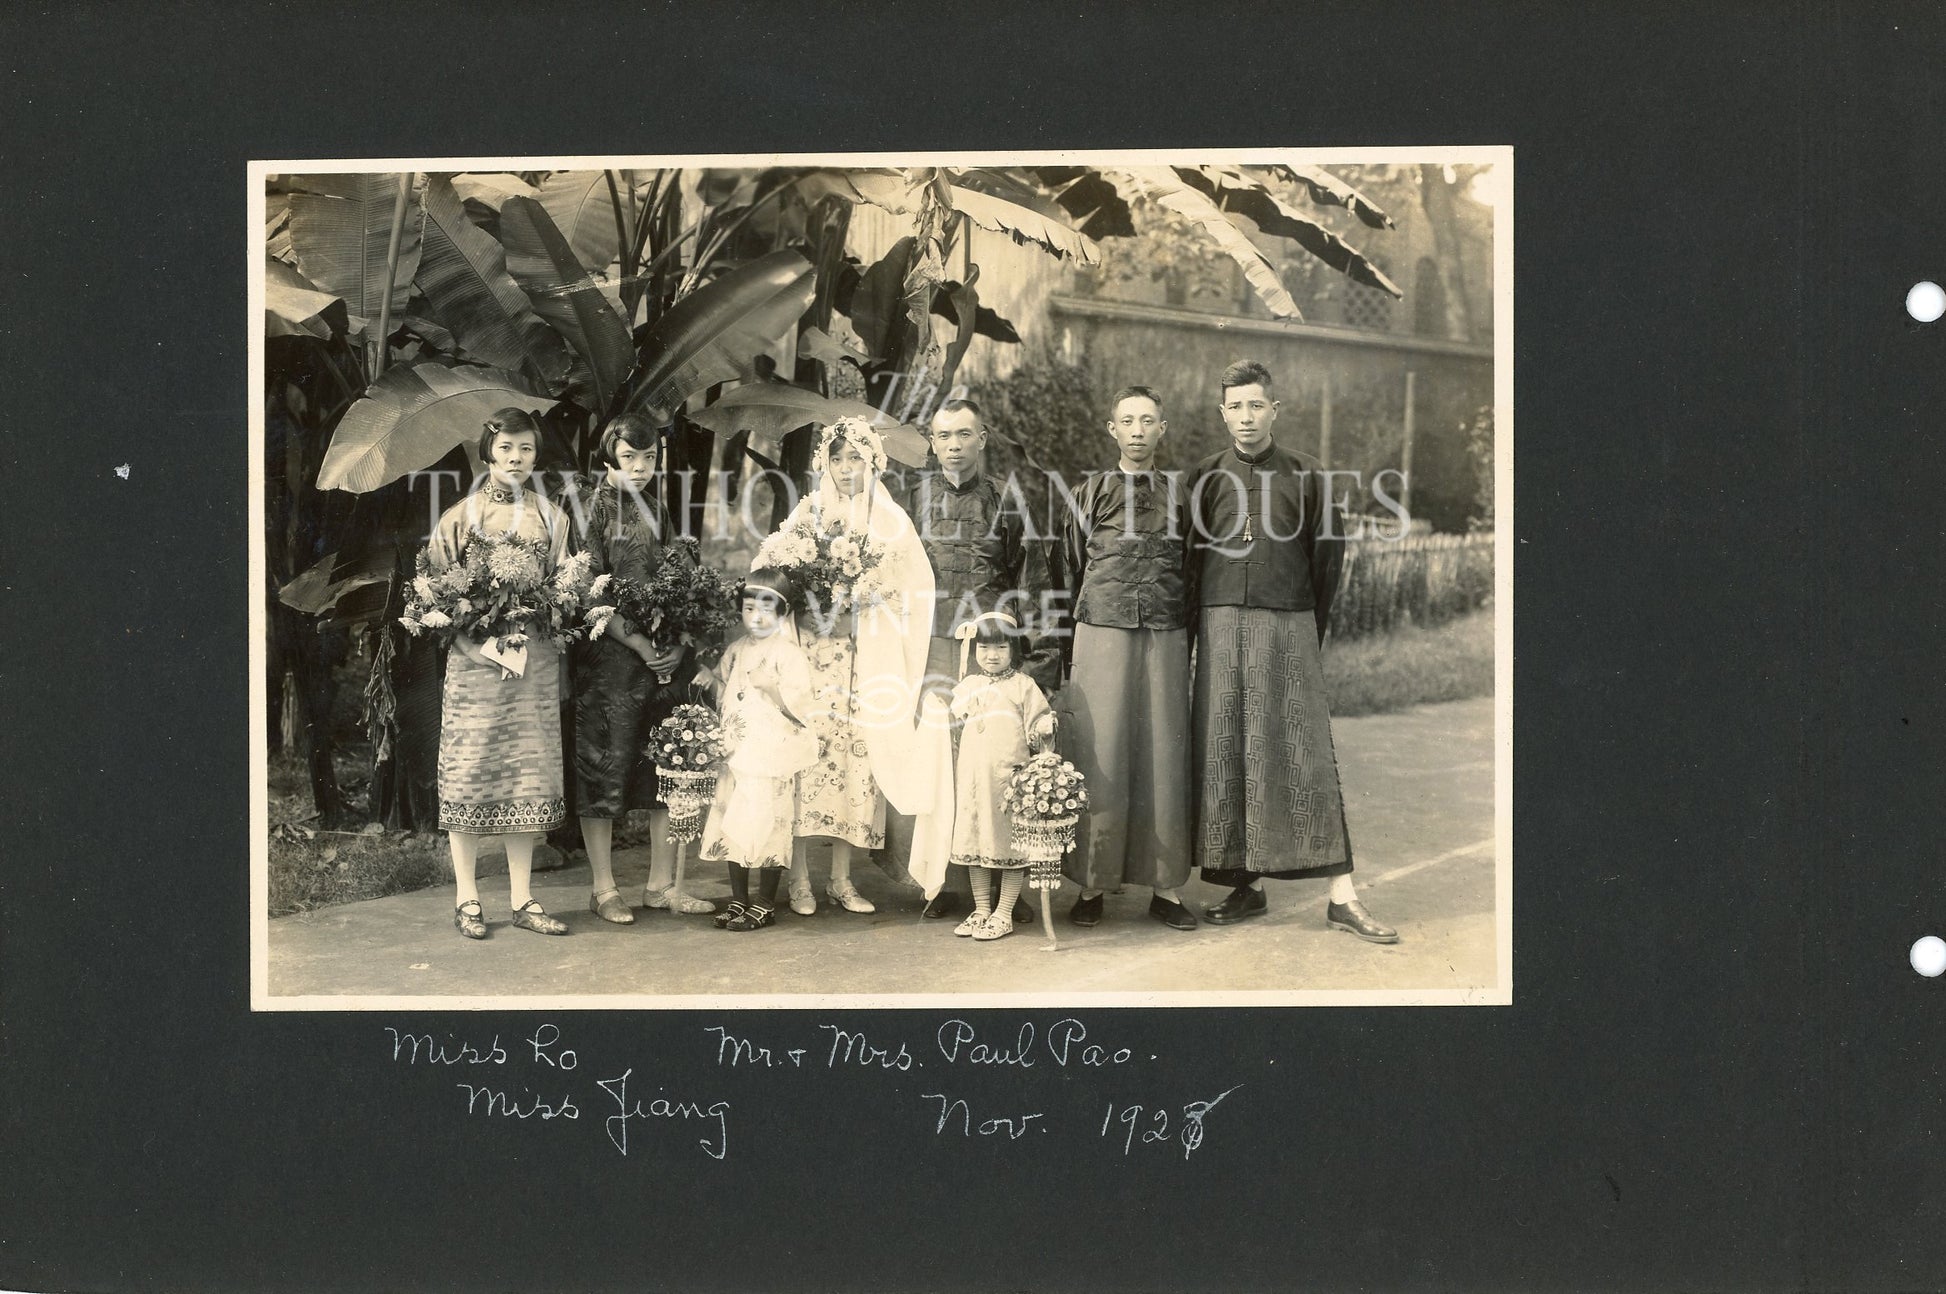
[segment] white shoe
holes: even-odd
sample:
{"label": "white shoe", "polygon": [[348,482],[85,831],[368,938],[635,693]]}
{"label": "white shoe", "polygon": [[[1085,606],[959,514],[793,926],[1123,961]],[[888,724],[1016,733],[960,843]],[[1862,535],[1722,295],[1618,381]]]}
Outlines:
{"label": "white shoe", "polygon": [[795,914],[802,916],[814,915],[818,908],[812,887],[808,879],[800,880],[794,878],[791,882],[789,890],[790,907]]}
{"label": "white shoe", "polygon": [[861,895],[852,882],[848,880],[831,885],[827,891],[828,897],[849,912],[864,914],[875,912],[875,905]]}

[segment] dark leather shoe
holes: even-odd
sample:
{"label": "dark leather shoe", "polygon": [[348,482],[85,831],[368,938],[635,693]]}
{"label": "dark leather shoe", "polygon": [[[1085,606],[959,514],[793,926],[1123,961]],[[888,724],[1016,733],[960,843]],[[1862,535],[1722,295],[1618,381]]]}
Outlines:
{"label": "dark leather shoe", "polygon": [[1327,908],[1327,922],[1332,927],[1343,930],[1369,942],[1384,944],[1396,944],[1401,940],[1397,931],[1374,920],[1359,900],[1355,899],[1349,903],[1342,905],[1330,903]]}
{"label": "dark leather shoe", "polygon": [[1092,897],[1078,898],[1068,914],[1069,921],[1076,926],[1091,927],[1098,925],[1103,915],[1103,896],[1098,894]]}
{"label": "dark leather shoe", "polygon": [[960,897],[955,891],[943,890],[927,903],[922,913],[925,919],[943,919],[951,916],[959,909]]}
{"label": "dark leather shoe", "polygon": [[1036,918],[1037,913],[1034,907],[1029,904],[1024,897],[1016,901],[1013,911],[1013,922],[1018,925],[1031,925]]}
{"label": "dark leather shoe", "polygon": [[1193,930],[1200,924],[1196,917],[1184,904],[1168,900],[1159,896],[1153,896],[1149,908],[1149,915],[1173,929],[1182,930]]}
{"label": "dark leather shoe", "polygon": [[1229,924],[1264,915],[1267,911],[1267,897],[1261,889],[1248,886],[1241,886],[1234,889],[1231,895],[1204,910],[1204,918],[1212,924]]}

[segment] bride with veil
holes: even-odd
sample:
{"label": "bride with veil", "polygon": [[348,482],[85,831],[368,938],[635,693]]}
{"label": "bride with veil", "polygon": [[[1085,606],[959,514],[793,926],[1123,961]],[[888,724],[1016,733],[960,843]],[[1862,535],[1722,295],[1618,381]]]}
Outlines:
{"label": "bride with veil", "polygon": [[874,911],[850,879],[853,850],[873,850],[884,846],[887,803],[901,813],[925,813],[932,805],[934,773],[916,754],[915,703],[930,643],[934,588],[931,566],[913,524],[879,479],[888,465],[881,435],[863,418],[840,418],[823,431],[812,464],[817,483],[760,551],[758,561],[795,566],[804,533],[866,538],[879,559],[853,586],[858,596],[847,606],[811,606],[799,620],[817,701],[809,724],[822,741],[818,763],[800,774],[790,901],[800,915],[815,911],[805,854],[806,839],[825,838],[832,844],[828,897],[851,912]]}

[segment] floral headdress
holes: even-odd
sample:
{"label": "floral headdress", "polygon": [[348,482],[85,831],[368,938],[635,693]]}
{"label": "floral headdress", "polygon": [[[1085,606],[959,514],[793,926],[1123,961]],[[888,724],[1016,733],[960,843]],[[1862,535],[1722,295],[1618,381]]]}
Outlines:
{"label": "floral headdress", "polygon": [[828,469],[831,454],[840,441],[848,441],[865,458],[868,470],[874,479],[885,471],[888,461],[882,437],[869,421],[859,416],[849,415],[838,419],[828,425],[821,434],[814,457],[814,466],[821,472]]}

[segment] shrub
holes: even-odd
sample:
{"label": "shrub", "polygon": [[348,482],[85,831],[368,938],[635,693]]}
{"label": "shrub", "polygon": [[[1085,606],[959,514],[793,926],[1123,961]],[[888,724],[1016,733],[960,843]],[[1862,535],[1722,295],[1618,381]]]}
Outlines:
{"label": "shrub", "polygon": [[1433,626],[1489,605],[1493,586],[1493,538],[1492,534],[1411,536],[1401,540],[1363,539],[1346,543],[1346,560],[1331,615],[1331,634],[1334,639],[1352,639],[1390,631],[1405,625]]}

